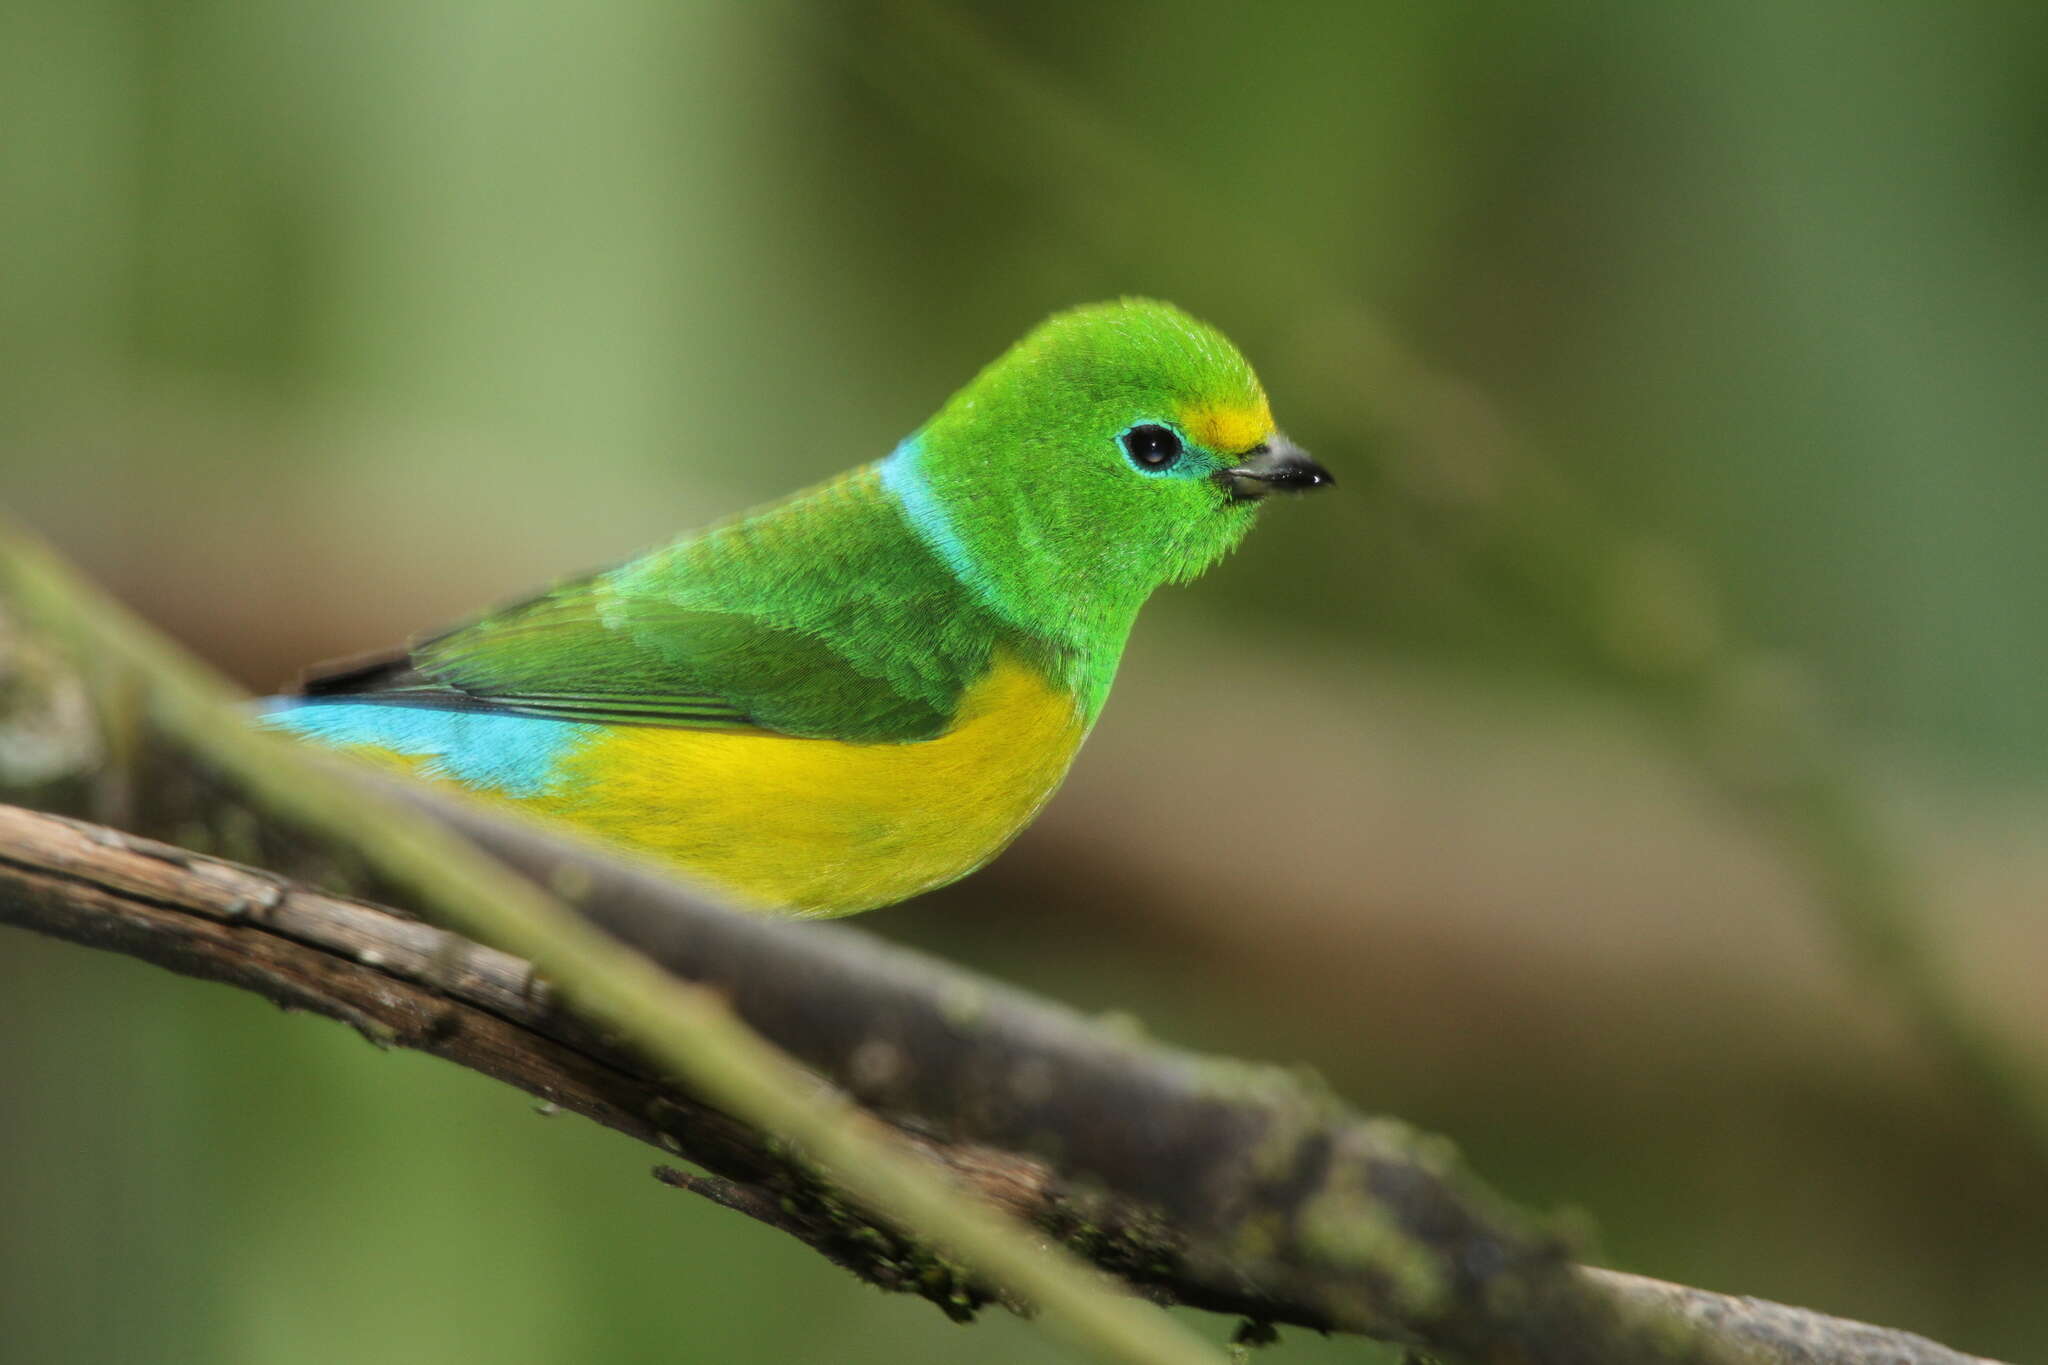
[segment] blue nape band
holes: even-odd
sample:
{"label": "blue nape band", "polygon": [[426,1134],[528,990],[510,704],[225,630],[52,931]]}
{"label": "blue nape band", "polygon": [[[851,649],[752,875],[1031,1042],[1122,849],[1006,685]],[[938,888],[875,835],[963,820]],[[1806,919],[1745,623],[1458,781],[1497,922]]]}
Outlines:
{"label": "blue nape band", "polygon": [[934,553],[938,555],[959,581],[987,600],[989,593],[987,583],[918,464],[921,448],[915,436],[902,441],[891,454],[879,463],[880,477],[884,488],[894,496],[914,531]]}

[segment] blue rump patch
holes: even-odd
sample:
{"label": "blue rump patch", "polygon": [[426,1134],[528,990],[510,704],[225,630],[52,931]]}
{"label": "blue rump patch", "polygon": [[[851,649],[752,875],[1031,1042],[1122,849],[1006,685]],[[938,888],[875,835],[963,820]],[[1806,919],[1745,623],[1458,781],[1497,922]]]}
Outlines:
{"label": "blue rump patch", "polygon": [[547,786],[558,757],[597,731],[599,727],[542,718],[384,704],[313,701],[284,697],[262,701],[259,719],[261,724],[333,746],[371,745],[425,760],[422,771],[517,798],[534,796]]}

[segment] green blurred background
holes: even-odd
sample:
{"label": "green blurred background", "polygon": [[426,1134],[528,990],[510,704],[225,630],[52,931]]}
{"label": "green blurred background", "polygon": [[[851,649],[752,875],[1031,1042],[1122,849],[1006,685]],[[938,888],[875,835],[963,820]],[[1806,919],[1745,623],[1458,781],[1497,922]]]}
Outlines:
{"label": "green blurred background", "polygon": [[[876,456],[1044,312],[1120,292],[1160,294],[1219,324],[1253,355],[1291,432],[1339,473],[1339,494],[1276,509],[1233,562],[1147,611],[1102,727],[1042,823],[984,875],[866,925],[1187,1043],[1314,1065],[1357,1103],[1447,1133],[1515,1199],[1584,1211],[1610,1264],[1900,1325],[2015,1361],[2048,1355],[2048,1175],[1855,970],[1792,870],[1668,743],[1649,702],[1601,672],[1505,569],[1475,573],[1427,510],[1518,463],[1572,488],[1596,540],[1641,546],[1639,591],[1688,604],[1682,546],[1724,592],[1729,633],[1801,662],[1911,859],[1944,974],[2031,1060],[2048,1069],[2048,397],[2048,7],[2027,3],[1358,3],[812,7],[627,0],[0,0],[0,499],[145,614],[257,690]],[[924,1304],[871,1293],[783,1238],[648,1181],[649,1152],[461,1072],[126,961],[12,934],[0,939],[0,1359],[29,1362],[1046,1361],[1063,1353],[1014,1320],[957,1329]],[[1383,1360],[1377,1347],[1288,1333],[1280,1360]]]}

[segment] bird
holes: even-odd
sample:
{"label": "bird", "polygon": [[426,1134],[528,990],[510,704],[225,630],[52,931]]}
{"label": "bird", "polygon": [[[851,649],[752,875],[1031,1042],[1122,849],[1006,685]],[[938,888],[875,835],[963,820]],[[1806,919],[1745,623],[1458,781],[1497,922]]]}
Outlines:
{"label": "bird", "polygon": [[1137,612],[1157,587],[1192,580],[1238,545],[1270,494],[1332,487],[1332,475],[1278,430],[1253,367],[1221,333],[1166,302],[1127,297],[1053,314],[995,360],[888,454],[814,487],[387,653],[315,668],[262,709],[263,725],[556,823],[665,864],[742,908],[798,917],[836,917],[896,903],[968,875],[1009,845],[1051,798],[1102,710]]}

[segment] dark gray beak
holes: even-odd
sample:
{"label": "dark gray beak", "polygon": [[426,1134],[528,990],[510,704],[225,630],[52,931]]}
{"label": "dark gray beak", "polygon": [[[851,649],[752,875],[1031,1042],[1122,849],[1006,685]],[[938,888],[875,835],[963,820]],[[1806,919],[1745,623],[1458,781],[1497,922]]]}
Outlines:
{"label": "dark gray beak", "polygon": [[1237,466],[1218,474],[1236,500],[1255,500],[1275,491],[1299,492],[1334,486],[1334,478],[1309,455],[1284,437],[1276,435],[1272,440],[1256,448]]}

